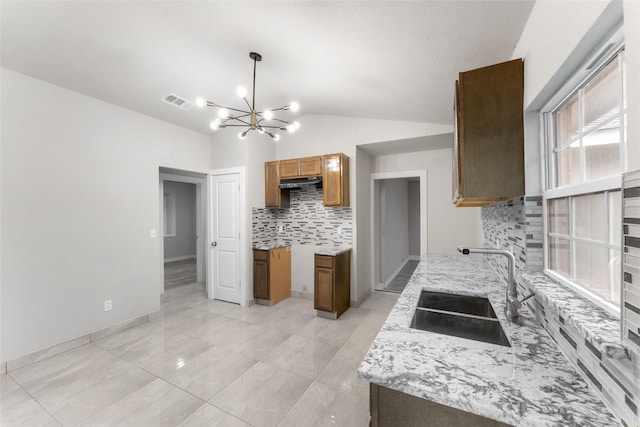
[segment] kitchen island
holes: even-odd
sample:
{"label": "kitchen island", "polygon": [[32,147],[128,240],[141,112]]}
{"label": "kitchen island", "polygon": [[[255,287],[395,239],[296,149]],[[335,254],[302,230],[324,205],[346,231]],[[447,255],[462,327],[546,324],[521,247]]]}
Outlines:
{"label": "kitchen island", "polygon": [[[442,255],[430,255],[423,258],[374,341],[358,371],[360,376],[372,384],[372,392],[379,388],[405,394],[410,399],[416,397],[455,410],[514,426],[600,426],[619,425],[616,419],[594,393],[527,309],[521,309],[520,324],[510,324],[504,316],[506,285],[491,268],[482,256]],[[423,288],[434,291],[488,297],[511,345],[507,347],[409,328]]]}

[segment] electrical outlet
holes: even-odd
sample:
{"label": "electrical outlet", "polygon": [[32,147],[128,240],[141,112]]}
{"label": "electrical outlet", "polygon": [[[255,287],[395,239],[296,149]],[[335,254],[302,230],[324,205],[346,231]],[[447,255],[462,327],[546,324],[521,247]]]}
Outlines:
{"label": "electrical outlet", "polygon": [[282,233],[284,232],[284,227],[285,226],[281,225],[279,227],[279,232]]}
{"label": "electrical outlet", "polygon": [[337,235],[340,236],[342,235],[343,230],[341,226],[338,226],[337,229]]}
{"label": "electrical outlet", "polygon": [[105,300],[104,303],[104,311],[111,311],[112,309],[112,300]]}
{"label": "electrical outlet", "polygon": [[150,234],[149,232],[150,238],[156,238],[157,236],[157,234],[156,229],[150,229]]}
{"label": "electrical outlet", "polygon": [[496,239],[495,244],[497,245],[494,247],[499,248],[501,247],[501,243],[500,239]]}

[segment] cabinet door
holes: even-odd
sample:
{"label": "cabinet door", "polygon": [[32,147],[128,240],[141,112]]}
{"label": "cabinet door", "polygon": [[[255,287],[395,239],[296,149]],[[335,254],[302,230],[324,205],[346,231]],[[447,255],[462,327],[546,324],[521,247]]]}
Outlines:
{"label": "cabinet door", "polygon": [[272,162],[265,162],[265,206],[270,207],[279,207],[281,202],[280,197],[279,179],[278,170],[278,161]]}
{"label": "cabinet door", "polygon": [[335,270],[321,267],[315,267],[314,294],[314,309],[331,312],[334,312],[333,296],[334,288],[334,271]]}
{"label": "cabinet door", "polygon": [[299,167],[301,176],[316,176],[321,175],[322,171],[322,156],[315,156],[311,157],[299,159]]}
{"label": "cabinet door", "polygon": [[338,154],[327,155],[323,156],[323,201],[325,206],[338,206],[349,207],[349,170],[348,157],[340,153]]}
{"label": "cabinet door", "polygon": [[523,60],[517,59],[510,61],[461,73],[459,77],[457,99],[457,116],[459,176],[459,188],[460,198],[456,204],[460,206],[477,206],[524,195],[524,135],[523,112]]}
{"label": "cabinet door", "polygon": [[279,162],[280,168],[279,173],[280,171],[280,178],[288,178],[297,177],[300,175],[299,170],[299,159],[292,159],[290,160],[283,160]]}
{"label": "cabinet door", "polygon": [[268,261],[258,260],[254,260],[253,273],[254,279],[254,297],[256,298],[269,299],[269,268]]}

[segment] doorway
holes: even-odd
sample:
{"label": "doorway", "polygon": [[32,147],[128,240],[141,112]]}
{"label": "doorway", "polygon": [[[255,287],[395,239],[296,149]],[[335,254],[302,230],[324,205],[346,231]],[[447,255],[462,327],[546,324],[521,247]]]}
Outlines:
{"label": "doorway", "polygon": [[402,292],[417,265],[421,255],[427,252],[426,170],[392,173],[372,174],[372,233],[373,237],[372,254],[372,289],[396,292]]}
{"label": "doorway", "polygon": [[159,173],[160,229],[161,279],[161,293],[166,290],[189,284],[200,283],[204,285],[206,278],[205,248],[206,242],[205,234],[206,228],[206,174],[161,167]]}

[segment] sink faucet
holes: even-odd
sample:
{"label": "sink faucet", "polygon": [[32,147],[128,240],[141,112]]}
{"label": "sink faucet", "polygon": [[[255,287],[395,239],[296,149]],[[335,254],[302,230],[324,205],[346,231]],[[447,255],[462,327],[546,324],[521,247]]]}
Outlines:
{"label": "sink faucet", "polygon": [[515,257],[511,252],[507,250],[480,248],[470,248],[458,247],[457,250],[464,255],[474,254],[475,253],[479,254],[500,255],[507,257],[508,261],[508,272],[505,313],[509,322],[516,322],[519,316],[518,310],[522,305],[522,303],[535,295],[536,294],[532,293],[521,300],[518,299],[515,277]]}

